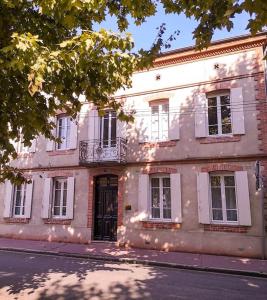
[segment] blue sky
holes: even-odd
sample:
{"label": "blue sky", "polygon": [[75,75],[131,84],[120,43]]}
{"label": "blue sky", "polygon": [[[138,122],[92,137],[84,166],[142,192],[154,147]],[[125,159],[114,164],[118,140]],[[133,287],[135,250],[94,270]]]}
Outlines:
{"label": "blue sky", "polygon": [[[197,23],[193,20],[188,19],[183,15],[165,15],[161,8],[156,15],[147,19],[147,21],[142,25],[137,27],[131,22],[129,27],[127,31],[131,33],[133,37],[135,44],[136,50],[141,48],[148,49],[153,42],[156,36],[157,32],[156,28],[162,23],[166,23],[167,28],[166,37],[172,33],[176,30],[180,30],[180,34],[177,39],[178,40],[172,42],[172,47],[168,50],[190,46],[194,44],[192,33]],[[234,21],[234,27],[230,33],[226,29],[221,31],[216,31],[213,40],[217,40],[249,33],[245,28],[246,28],[249,17],[247,14],[244,13],[240,15],[237,15]],[[114,19],[108,17],[108,20],[100,26],[111,30],[116,32],[117,28]]]}

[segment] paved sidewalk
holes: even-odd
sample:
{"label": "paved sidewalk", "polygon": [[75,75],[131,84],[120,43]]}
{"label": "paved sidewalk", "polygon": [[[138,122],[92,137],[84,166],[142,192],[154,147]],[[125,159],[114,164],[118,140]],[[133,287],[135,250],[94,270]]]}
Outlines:
{"label": "paved sidewalk", "polygon": [[195,254],[180,252],[169,252],[132,248],[129,249],[117,247],[114,243],[98,242],[94,242],[90,244],[78,244],[27,240],[23,240],[0,238],[0,250],[19,251],[34,253],[59,255],[104,260],[108,260],[126,262],[160,266],[175,267],[185,269],[235,274],[251,276],[263,277],[267,278],[267,260],[222,256],[199,254]]}

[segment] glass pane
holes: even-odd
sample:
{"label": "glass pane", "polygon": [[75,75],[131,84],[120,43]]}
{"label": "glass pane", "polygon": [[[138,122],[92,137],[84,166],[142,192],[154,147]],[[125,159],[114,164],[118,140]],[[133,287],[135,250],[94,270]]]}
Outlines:
{"label": "glass pane", "polygon": [[217,134],[218,134],[218,126],[217,109],[217,101],[216,97],[212,97],[214,98],[208,98],[208,115],[209,133],[210,135]]}
{"label": "glass pane", "polygon": [[236,201],[235,188],[231,187],[225,187],[226,204],[226,208],[229,209],[235,209],[236,207]]}
{"label": "glass pane", "polygon": [[223,220],[223,217],[222,210],[217,209],[213,209],[212,212],[213,216],[213,220]]}
{"label": "glass pane", "polygon": [[70,137],[70,119],[68,116],[66,119],[66,131],[65,133],[66,145],[67,149],[69,147]]}
{"label": "glass pane", "polygon": [[54,211],[53,215],[58,216],[60,215],[60,207],[56,206],[58,207],[54,207]]}
{"label": "glass pane", "polygon": [[224,180],[225,186],[228,186],[235,187],[235,180],[234,176],[224,176]]}
{"label": "glass pane", "polygon": [[109,131],[109,114],[107,114],[104,116],[103,123],[103,131],[102,135],[103,139],[103,145],[106,146],[108,145],[108,141],[109,135],[108,137]]}
{"label": "glass pane", "polygon": [[162,107],[162,112],[166,114],[168,114],[169,110],[169,104],[165,103],[167,104],[163,104]]}
{"label": "glass pane", "polygon": [[67,200],[67,191],[68,190],[64,189],[63,194],[63,206],[66,206]]}
{"label": "glass pane", "polygon": [[220,176],[211,176],[210,178],[211,182],[211,186],[214,187],[220,187],[221,183],[220,185]]}
{"label": "glass pane", "polygon": [[160,218],[160,208],[152,208],[152,218]]}
{"label": "glass pane", "polygon": [[225,95],[220,97],[221,105],[222,106],[230,106],[230,96],[229,95]]}
{"label": "glass pane", "polygon": [[227,210],[227,220],[230,221],[237,221],[237,210]]}
{"label": "glass pane", "polygon": [[167,209],[163,208],[163,218],[166,219],[171,219],[171,209]]}
{"label": "glass pane", "polygon": [[65,216],[66,216],[66,209],[65,205],[62,209],[62,215]]}
{"label": "glass pane", "polygon": [[151,109],[152,115],[158,115],[159,111],[159,107],[157,106],[152,106]]}
{"label": "glass pane", "polygon": [[166,140],[168,139],[168,135],[169,123],[168,114],[164,113],[163,115],[162,113],[161,120],[161,136],[162,134],[161,138],[162,140]]}
{"label": "glass pane", "polygon": [[222,128],[222,133],[224,134],[231,133],[231,112],[230,103],[230,99],[229,95],[225,95],[220,97],[221,105],[221,110]]}
{"label": "glass pane", "polygon": [[163,187],[170,187],[170,178],[169,178],[165,177],[167,178],[163,178]]}
{"label": "glass pane", "polygon": [[60,200],[61,190],[55,190],[55,193],[54,206],[60,206]]}
{"label": "glass pane", "polygon": [[160,218],[160,197],[159,192],[160,192],[159,188],[152,188],[151,193],[151,197],[152,197],[151,201],[152,211],[152,218]]}
{"label": "glass pane", "polygon": [[217,135],[218,133],[218,125],[213,125],[209,126],[209,135]]}
{"label": "glass pane", "polygon": [[14,214],[15,215],[20,215],[20,207],[15,207]]}
{"label": "glass pane", "polygon": [[222,208],[221,189],[220,187],[215,187],[217,188],[212,187],[211,191],[212,195],[212,208]]}
{"label": "glass pane", "polygon": [[154,187],[159,187],[159,178],[152,178],[151,181],[151,186]]}
{"label": "glass pane", "polygon": [[163,218],[166,219],[170,219],[171,217],[171,192],[170,188],[163,188]]}
{"label": "glass pane", "polygon": [[208,110],[208,115],[209,125],[216,125],[218,124],[217,115],[217,108],[215,107],[209,107]]}

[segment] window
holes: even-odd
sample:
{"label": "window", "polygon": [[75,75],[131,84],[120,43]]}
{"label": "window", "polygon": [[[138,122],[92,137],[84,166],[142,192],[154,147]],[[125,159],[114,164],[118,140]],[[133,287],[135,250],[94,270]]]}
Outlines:
{"label": "window", "polygon": [[168,140],[169,120],[169,104],[165,102],[157,104],[151,104],[151,141],[163,141]]}
{"label": "window", "polygon": [[208,97],[208,131],[209,135],[216,135],[231,134],[232,132],[231,112],[230,103],[230,98],[229,94],[219,94],[221,95],[209,96]]}
{"label": "window", "polygon": [[116,112],[114,111],[108,111],[101,119],[100,127],[101,141],[101,146],[104,147],[112,147],[116,146],[116,139],[117,123],[117,119]]}
{"label": "window", "polygon": [[226,222],[238,222],[237,208],[236,195],[235,180],[235,176],[233,174],[217,175],[210,175],[211,198],[211,202],[212,218],[213,221]]}
{"label": "window", "polygon": [[57,144],[57,149],[60,150],[68,149],[70,146],[70,117],[64,116],[62,116],[57,118],[57,139],[58,137],[61,141],[62,142]]}
{"label": "window", "polygon": [[170,177],[166,176],[156,176],[151,177],[151,218],[154,219],[163,219],[170,220],[171,218],[171,190]]}
{"label": "window", "polygon": [[67,204],[67,178],[56,178],[54,179],[53,192],[52,212],[52,216],[55,217],[64,217],[66,216]]}
{"label": "window", "polygon": [[25,184],[21,184],[13,187],[13,210],[12,210],[14,218],[15,217],[23,217],[25,214],[25,210],[26,192],[26,186]]}

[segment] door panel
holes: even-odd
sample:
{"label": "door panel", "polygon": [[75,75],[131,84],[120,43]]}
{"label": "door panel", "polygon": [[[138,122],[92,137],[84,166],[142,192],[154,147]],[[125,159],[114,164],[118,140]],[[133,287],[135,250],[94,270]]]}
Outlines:
{"label": "door panel", "polygon": [[117,184],[118,180],[116,176],[110,176],[101,176],[96,179],[95,204],[95,210],[94,233],[94,239],[99,240],[107,240],[112,241],[116,240],[117,236],[117,210],[118,204],[117,202],[118,188]]}

